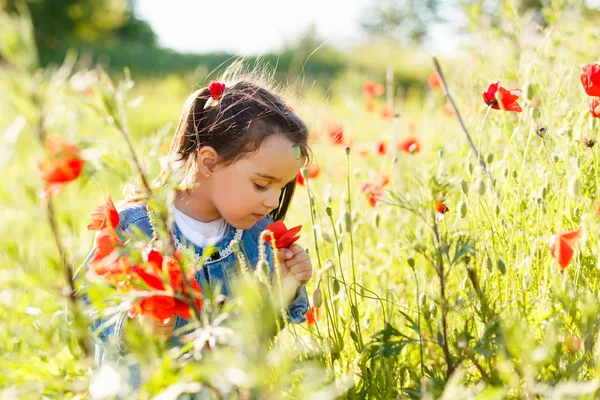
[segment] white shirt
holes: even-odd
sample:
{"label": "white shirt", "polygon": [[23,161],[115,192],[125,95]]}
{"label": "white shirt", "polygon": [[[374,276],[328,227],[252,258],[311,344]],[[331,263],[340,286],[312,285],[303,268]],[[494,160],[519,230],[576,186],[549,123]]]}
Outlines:
{"label": "white shirt", "polygon": [[226,221],[222,218],[208,222],[204,222],[198,221],[188,216],[173,206],[173,212],[174,220],[181,233],[188,240],[201,248],[205,248],[210,244],[214,244],[224,237],[226,232],[227,226]]}

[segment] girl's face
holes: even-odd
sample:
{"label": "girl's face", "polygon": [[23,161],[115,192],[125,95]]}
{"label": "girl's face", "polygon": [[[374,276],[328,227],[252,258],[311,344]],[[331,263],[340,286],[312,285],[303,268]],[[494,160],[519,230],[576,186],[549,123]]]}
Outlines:
{"label": "girl's face", "polygon": [[265,139],[257,151],[249,154],[234,163],[225,166],[217,165],[210,180],[211,191],[211,201],[218,212],[229,224],[239,229],[249,229],[259,220],[278,207],[281,191],[286,184],[295,179],[300,169],[302,160],[297,158],[293,148],[293,143],[283,136],[275,134]]}

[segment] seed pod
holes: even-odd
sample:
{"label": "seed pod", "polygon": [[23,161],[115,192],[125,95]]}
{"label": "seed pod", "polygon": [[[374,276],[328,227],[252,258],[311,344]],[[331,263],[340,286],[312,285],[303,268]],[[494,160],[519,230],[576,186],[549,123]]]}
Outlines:
{"label": "seed pod", "polygon": [[485,157],[485,161],[488,165],[492,163],[494,158],[494,157],[493,153],[487,153]]}
{"label": "seed pod", "polygon": [[410,257],[411,258],[408,258],[407,262],[409,266],[409,267],[414,268],[415,264],[414,258]]}

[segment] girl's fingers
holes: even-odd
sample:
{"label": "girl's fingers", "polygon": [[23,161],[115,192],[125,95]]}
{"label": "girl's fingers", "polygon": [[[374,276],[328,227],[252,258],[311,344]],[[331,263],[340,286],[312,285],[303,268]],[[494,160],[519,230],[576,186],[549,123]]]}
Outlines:
{"label": "girl's fingers", "polygon": [[297,280],[303,284],[305,284],[309,282],[312,276],[312,271],[306,271],[299,274],[297,274],[294,276]]}
{"label": "girl's fingers", "polygon": [[277,251],[277,255],[280,261],[285,261],[291,259],[294,255],[294,253],[288,249],[278,249]]}
{"label": "girl's fingers", "polygon": [[310,262],[303,262],[298,264],[297,264],[290,268],[290,273],[294,275],[295,276],[301,273],[308,271],[312,271],[312,266]]}
{"label": "girl's fingers", "polygon": [[297,254],[292,258],[288,260],[285,261],[286,267],[291,268],[296,265],[305,262],[310,262],[310,258],[306,252],[302,252],[302,253]]}

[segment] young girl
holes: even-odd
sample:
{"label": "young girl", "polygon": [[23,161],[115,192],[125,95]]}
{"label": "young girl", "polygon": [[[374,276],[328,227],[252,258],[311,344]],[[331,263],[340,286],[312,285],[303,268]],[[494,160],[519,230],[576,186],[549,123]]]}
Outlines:
{"label": "young girl", "polygon": [[[176,191],[172,208],[174,218],[173,235],[177,250],[193,252],[196,259],[200,259],[207,245],[214,244],[216,250],[194,277],[202,288],[218,287],[225,296],[231,296],[231,280],[236,273],[236,258],[232,246],[237,240],[243,247],[250,266],[255,267],[259,257],[259,236],[268,224],[285,217],[294,192],[296,175],[308,156],[307,127],[279,96],[249,80],[239,80],[234,82],[213,82],[210,86],[194,92],[185,103],[180,121],[171,146],[170,154],[183,167],[180,186],[188,189]],[[288,307],[288,319],[295,323],[303,322],[309,306],[305,285],[312,276],[312,267],[308,254],[298,244],[293,244],[287,249],[278,249],[281,278],[293,288]],[[141,233],[148,237],[154,237],[152,216],[144,202],[135,202],[119,210],[120,221],[117,232],[122,241]],[[102,343],[96,345],[96,364],[107,362],[107,343],[121,336],[127,316],[123,314],[116,322],[103,329],[99,336]],[[145,316],[144,323],[149,324],[158,335],[169,339],[175,329],[185,325],[187,321],[178,317],[164,321]],[[265,247],[272,270],[274,262],[270,247]],[[94,326],[107,325],[106,321],[96,320]],[[83,265],[93,257],[95,247]]]}

